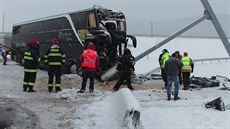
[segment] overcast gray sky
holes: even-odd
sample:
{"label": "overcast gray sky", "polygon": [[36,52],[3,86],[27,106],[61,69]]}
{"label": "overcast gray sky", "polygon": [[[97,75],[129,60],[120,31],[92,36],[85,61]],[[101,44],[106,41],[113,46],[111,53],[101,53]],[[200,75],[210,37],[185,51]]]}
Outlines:
{"label": "overcast gray sky", "polygon": [[[11,31],[13,24],[35,19],[54,15],[69,12],[80,10],[92,7],[94,5],[99,5],[104,7],[122,11],[127,17],[131,17],[136,19],[140,19],[153,21],[157,21],[170,20],[188,17],[194,17],[192,16],[202,15],[204,10],[200,0],[0,0],[0,32],[3,32],[3,14],[5,19],[4,26],[5,33]],[[208,0],[210,3],[214,11],[218,14],[230,14],[230,0]]]}

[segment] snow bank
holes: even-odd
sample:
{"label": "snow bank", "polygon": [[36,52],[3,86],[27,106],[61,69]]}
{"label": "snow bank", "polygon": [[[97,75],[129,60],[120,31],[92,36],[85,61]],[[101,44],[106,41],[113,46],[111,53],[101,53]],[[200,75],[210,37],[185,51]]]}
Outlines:
{"label": "snow bank", "polygon": [[111,129],[133,129],[138,126],[140,118],[140,106],[133,94],[128,88],[123,88],[118,91],[114,93],[110,93],[110,95],[102,100],[103,101],[98,101],[94,103],[88,105],[88,104],[80,108],[77,108],[75,114],[77,116],[81,116],[76,119],[75,118],[75,123],[76,127],[80,127],[77,129],[87,129],[91,128],[98,129],[106,128]]}
{"label": "snow bank", "polygon": [[115,111],[113,115],[117,120],[118,124],[118,125],[122,125],[124,127],[129,127],[133,125],[134,126],[138,126],[140,121],[140,106],[136,99],[133,95],[131,91],[127,88],[122,88],[113,96],[112,96],[110,101],[114,103],[111,104],[112,108],[111,106],[112,111]]}

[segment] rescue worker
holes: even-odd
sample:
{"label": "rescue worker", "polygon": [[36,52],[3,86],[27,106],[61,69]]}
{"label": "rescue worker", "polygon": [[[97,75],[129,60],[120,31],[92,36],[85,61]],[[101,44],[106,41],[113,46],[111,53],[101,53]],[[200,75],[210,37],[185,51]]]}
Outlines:
{"label": "rescue worker", "polygon": [[96,51],[95,52],[95,47],[93,43],[91,42],[89,42],[88,46],[87,44],[87,49],[83,51],[83,55],[82,53],[79,64],[82,69],[82,82],[81,89],[76,93],[84,93],[85,91],[86,86],[88,78],[90,79],[90,81],[89,92],[92,93],[94,92],[94,84],[95,72],[99,70],[100,67],[99,58]]}
{"label": "rescue worker", "polygon": [[130,90],[134,90],[134,89],[131,84],[131,77],[134,70],[135,72],[134,62],[135,58],[132,56],[131,52],[127,47],[124,51],[124,53],[120,59],[119,60],[117,70],[121,72],[121,75],[119,80],[115,85],[113,88],[114,92],[115,91],[119,90],[120,86],[125,82],[126,82],[127,86]]}
{"label": "rescue worker", "polygon": [[183,90],[187,90],[189,89],[190,79],[190,73],[193,72],[194,66],[192,59],[189,57],[188,58],[188,53],[186,52],[185,51],[181,60],[182,64],[183,62],[182,73],[183,83],[184,87]]}
{"label": "rescue worker", "polygon": [[179,91],[179,78],[178,76],[179,72],[181,69],[183,65],[180,60],[176,58],[176,54],[175,53],[166,61],[165,66],[165,71],[167,74],[168,82],[167,89],[167,93],[168,101],[172,100],[171,99],[171,92],[173,82],[175,86],[174,100],[177,100],[181,98],[178,97]]}
{"label": "rescue worker", "polygon": [[[48,91],[51,93],[53,90],[53,86],[55,86],[55,91],[57,92],[62,90],[61,87],[61,81],[62,69],[61,71],[62,65],[64,65],[66,61],[66,56],[63,52],[58,45],[59,43],[57,38],[56,37],[52,39],[52,44],[50,48],[49,48],[44,56],[44,61],[48,66],[48,77],[49,75],[48,84]],[[54,77],[55,75],[55,84],[53,84]]]}
{"label": "rescue worker", "polygon": [[[175,51],[177,52],[174,52],[176,58],[180,61],[181,61],[182,56],[179,51]],[[181,69],[180,69],[178,74],[179,80],[179,84],[182,85],[182,76]]]}
{"label": "rescue worker", "polygon": [[161,75],[163,80],[165,84],[163,89],[167,89],[168,82],[167,79],[167,75],[164,68],[165,66],[166,61],[168,60],[170,56],[168,50],[167,49],[163,49],[161,56],[160,54],[158,61],[159,59],[159,63],[161,68]]}
{"label": "rescue worker", "polygon": [[27,92],[26,91],[28,90],[28,92],[37,92],[33,89],[36,79],[36,74],[38,70],[39,62],[38,47],[39,43],[38,40],[34,39],[31,39],[28,44],[29,48],[24,52],[24,56],[23,58],[25,62],[24,63],[24,74],[23,91]]}

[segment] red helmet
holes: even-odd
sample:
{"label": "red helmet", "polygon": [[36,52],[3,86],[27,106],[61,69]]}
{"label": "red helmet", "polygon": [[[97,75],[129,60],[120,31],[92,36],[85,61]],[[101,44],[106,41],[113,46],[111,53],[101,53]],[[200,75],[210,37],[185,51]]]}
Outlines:
{"label": "red helmet", "polygon": [[52,44],[54,45],[58,45],[58,39],[56,37],[52,39]]}
{"label": "red helmet", "polygon": [[36,47],[38,46],[39,42],[39,41],[35,39],[31,39],[29,43],[31,46]]}

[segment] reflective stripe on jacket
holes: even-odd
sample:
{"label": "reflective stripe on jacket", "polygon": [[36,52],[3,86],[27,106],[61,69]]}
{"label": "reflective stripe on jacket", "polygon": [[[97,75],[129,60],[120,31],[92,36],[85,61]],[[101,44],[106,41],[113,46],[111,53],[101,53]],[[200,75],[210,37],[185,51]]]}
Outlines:
{"label": "reflective stripe on jacket", "polygon": [[66,56],[61,50],[58,46],[54,46],[54,47],[52,46],[47,52],[44,56],[45,60],[43,61],[46,63],[50,66],[60,66],[66,62]]}
{"label": "reflective stripe on jacket", "polygon": [[181,62],[183,63],[182,72],[191,72],[192,68],[191,69],[190,58],[186,56],[187,57],[182,57]]}
{"label": "reflective stripe on jacket", "polygon": [[96,67],[97,52],[96,51],[89,49],[85,50],[84,50],[83,54],[83,58],[84,60],[82,64],[83,67],[96,68]]}
{"label": "reflective stripe on jacket", "polygon": [[29,47],[27,51],[24,52],[23,58],[25,62],[24,63],[24,72],[37,72],[39,63],[38,63],[39,61],[37,49],[36,51],[35,48],[33,48]]}

